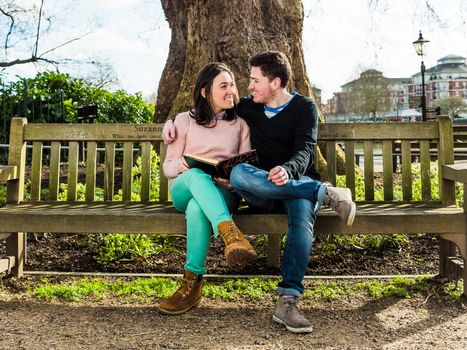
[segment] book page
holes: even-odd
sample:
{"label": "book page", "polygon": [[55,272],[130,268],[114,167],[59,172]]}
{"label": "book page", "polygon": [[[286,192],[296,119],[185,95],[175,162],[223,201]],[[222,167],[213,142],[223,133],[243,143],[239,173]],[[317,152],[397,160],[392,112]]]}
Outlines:
{"label": "book page", "polygon": [[216,165],[220,162],[219,161],[211,158],[206,157],[202,157],[194,154],[188,153],[186,153],[183,155],[197,160],[208,164]]}

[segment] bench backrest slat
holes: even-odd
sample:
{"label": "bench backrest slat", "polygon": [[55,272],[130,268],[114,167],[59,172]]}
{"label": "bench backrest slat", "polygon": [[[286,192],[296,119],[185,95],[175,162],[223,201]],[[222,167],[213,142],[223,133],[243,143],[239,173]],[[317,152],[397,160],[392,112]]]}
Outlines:
{"label": "bench backrest slat", "polygon": [[159,196],[159,200],[162,202],[168,201],[168,180],[165,176],[163,172],[162,165],[166,155],[167,147],[162,141],[160,144],[160,172],[159,170],[160,178],[159,176],[160,181]]}
{"label": "bench backrest slat", "polygon": [[69,143],[68,164],[68,182],[67,201],[77,201],[77,193],[78,171],[79,144],[76,140]]}
{"label": "bench backrest slat", "polygon": [[105,142],[105,156],[104,179],[104,201],[112,201],[114,196],[114,185],[115,163],[115,142]]}
{"label": "bench backrest slat", "polygon": [[31,201],[40,201],[41,193],[41,187],[42,165],[43,143],[39,141],[34,141],[33,144],[32,162],[31,177]]}
{"label": "bench backrest slat", "polygon": [[58,199],[59,190],[60,168],[60,152],[61,146],[59,141],[52,141],[51,144],[50,165],[49,166],[49,185],[50,199],[54,201]]}
{"label": "bench backrest slat", "polygon": [[375,193],[374,188],[374,162],[373,164],[374,153],[373,151],[374,145],[372,140],[364,140],[363,148],[364,150],[364,170],[365,192],[365,200],[369,201],[373,201],[375,197],[374,194]]}
{"label": "bench backrest slat", "polygon": [[86,190],[85,198],[86,202],[93,202],[95,199],[96,175],[96,169],[97,147],[97,143],[94,141],[87,142],[86,159],[86,182],[85,186]]}
{"label": "bench backrest slat", "polygon": [[345,159],[347,160],[345,165],[346,187],[348,187],[352,192],[352,196],[354,200],[355,198],[355,165],[354,158],[355,160],[354,145],[354,141],[349,140],[345,140]]}
{"label": "bench backrest slat", "polygon": [[122,190],[122,197],[123,201],[127,202],[131,201],[132,178],[133,156],[133,142],[124,142],[123,151],[123,167]]}
{"label": "bench backrest slat", "polygon": [[403,199],[408,201],[412,199],[412,182],[411,151],[411,147],[410,140],[401,140],[401,157],[402,179],[402,189]]}
{"label": "bench backrest slat", "polygon": [[24,129],[24,139],[28,141],[42,141],[46,140],[53,141],[108,141],[112,140],[117,141],[141,141],[150,140],[152,141],[161,140],[162,124],[66,124],[66,128],[63,124],[27,124]]}
{"label": "bench backrest slat", "polygon": [[26,144],[23,133],[24,127],[27,123],[27,119],[23,118],[13,118],[11,122],[10,133],[9,137],[10,145],[8,156],[8,164],[13,165],[18,167],[18,180],[8,181],[7,188],[7,201],[13,203],[22,201],[24,197],[25,163],[26,159]]}
{"label": "bench backrest slat", "polygon": [[383,140],[382,146],[383,162],[383,193],[385,201],[391,201],[394,199],[393,182],[393,161],[392,144],[392,140]]}
{"label": "bench backrest slat", "polygon": [[[439,123],[439,150],[438,163],[440,169],[442,164],[454,164],[453,139],[452,122],[450,118],[440,118]],[[442,180],[439,172],[439,185],[440,195],[441,199],[444,204],[455,204],[455,186],[454,182]]]}
{"label": "bench backrest slat", "polygon": [[141,172],[141,192],[140,194],[142,202],[147,202],[150,200],[151,170],[151,158],[152,144],[149,142],[142,142],[142,152],[141,159],[142,163]]}
{"label": "bench backrest slat", "polygon": [[326,145],[326,149],[327,171],[327,180],[335,186],[336,184],[336,154],[335,150],[336,146],[336,142],[337,141],[333,140],[331,141],[327,141]]}
{"label": "bench backrest slat", "polygon": [[431,187],[430,164],[430,140],[420,140],[420,165],[421,183],[422,201],[428,201],[432,199],[431,194]]}
{"label": "bench backrest slat", "polygon": [[391,140],[398,140],[407,139],[411,140],[430,139],[439,139],[439,131],[437,122],[416,122],[414,123],[379,123],[376,128],[374,123],[323,123],[319,124],[318,137],[318,141],[339,140],[382,140],[386,139]]}

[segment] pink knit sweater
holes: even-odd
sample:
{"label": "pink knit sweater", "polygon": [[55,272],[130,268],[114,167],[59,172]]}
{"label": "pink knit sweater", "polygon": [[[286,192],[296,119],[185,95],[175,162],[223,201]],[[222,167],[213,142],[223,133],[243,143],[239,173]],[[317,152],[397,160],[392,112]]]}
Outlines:
{"label": "pink knit sweater", "polygon": [[189,112],[185,112],[177,115],[175,122],[177,137],[175,141],[168,146],[166,157],[163,166],[163,170],[166,177],[173,179],[179,174],[187,170],[183,157],[183,153],[190,153],[220,160],[251,150],[249,129],[245,121],[241,117],[234,121],[218,120],[216,126],[212,128],[205,127],[197,124],[194,119],[189,116]]}

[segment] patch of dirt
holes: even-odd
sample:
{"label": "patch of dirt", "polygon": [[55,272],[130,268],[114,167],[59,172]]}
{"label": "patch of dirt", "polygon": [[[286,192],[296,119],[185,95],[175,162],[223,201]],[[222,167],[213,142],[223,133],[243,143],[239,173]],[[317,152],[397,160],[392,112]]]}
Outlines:
{"label": "patch of dirt", "polygon": [[[85,271],[149,273],[181,273],[185,259],[185,237],[171,237],[171,246],[178,252],[163,252],[144,260],[115,262],[107,265],[99,265],[96,260],[99,254],[99,236],[83,234],[36,234],[28,234],[28,245],[26,270],[57,271]],[[351,246],[342,248],[333,255],[326,255],[323,243],[318,240],[314,245],[313,252],[309,261],[308,275],[376,275],[436,273],[438,269],[438,239],[436,235],[411,235],[408,243],[401,248],[367,249]],[[234,268],[226,265],[223,254],[224,245],[220,240],[212,239],[207,264],[209,274],[269,274],[276,275],[281,274],[278,267],[266,267],[266,261],[265,244],[260,237],[252,236],[250,238],[259,254],[258,260],[244,268]],[[4,248],[0,242],[0,255]]]}

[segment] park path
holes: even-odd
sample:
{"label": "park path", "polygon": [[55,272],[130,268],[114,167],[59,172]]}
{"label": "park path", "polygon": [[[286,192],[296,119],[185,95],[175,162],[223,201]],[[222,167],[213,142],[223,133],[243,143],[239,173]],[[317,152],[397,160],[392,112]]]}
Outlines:
{"label": "park path", "polygon": [[314,333],[306,335],[291,334],[270,320],[275,301],[269,300],[258,302],[223,302],[212,300],[205,300],[200,307],[180,316],[172,317],[159,314],[153,305],[124,304],[121,300],[86,303],[51,303],[2,295],[0,299],[0,320],[2,327],[0,334],[0,349],[204,349],[381,349],[467,349],[467,312],[462,304],[449,301],[440,301],[433,298],[394,299],[370,300],[363,298],[341,300],[333,302],[309,302],[303,305],[304,312],[314,322]]}

